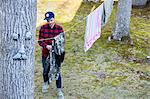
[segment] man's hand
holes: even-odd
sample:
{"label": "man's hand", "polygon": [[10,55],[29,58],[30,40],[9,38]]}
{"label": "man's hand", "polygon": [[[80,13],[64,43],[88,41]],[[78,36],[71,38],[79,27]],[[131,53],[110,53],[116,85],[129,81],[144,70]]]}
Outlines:
{"label": "man's hand", "polygon": [[50,49],[51,51],[52,47],[51,45],[47,45],[46,47],[49,51]]}

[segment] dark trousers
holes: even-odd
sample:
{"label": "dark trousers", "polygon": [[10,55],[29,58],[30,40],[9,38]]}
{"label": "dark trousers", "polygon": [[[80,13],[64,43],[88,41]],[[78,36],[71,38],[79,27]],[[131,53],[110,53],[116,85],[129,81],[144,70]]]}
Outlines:
{"label": "dark trousers", "polygon": [[[43,76],[44,82],[45,82],[49,81],[48,74],[50,67],[46,65],[46,58],[43,58],[42,56],[42,60],[43,70]],[[61,75],[60,73],[57,81],[56,79],[56,84],[57,88],[61,88],[62,83],[61,80]]]}

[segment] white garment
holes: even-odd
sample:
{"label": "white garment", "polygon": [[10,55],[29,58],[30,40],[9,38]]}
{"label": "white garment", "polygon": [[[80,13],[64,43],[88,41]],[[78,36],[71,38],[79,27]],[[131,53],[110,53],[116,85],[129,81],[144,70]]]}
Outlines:
{"label": "white garment", "polygon": [[85,36],[84,41],[85,39],[84,44],[84,51],[86,52],[93,44],[100,36],[101,32],[101,23],[103,11],[103,2],[100,6],[87,16],[86,29]]}

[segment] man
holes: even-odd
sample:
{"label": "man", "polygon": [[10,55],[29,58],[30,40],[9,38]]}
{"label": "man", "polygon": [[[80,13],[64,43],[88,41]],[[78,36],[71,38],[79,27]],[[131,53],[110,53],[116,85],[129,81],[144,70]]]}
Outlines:
{"label": "man", "polygon": [[[48,75],[49,71],[49,66],[46,65],[46,60],[49,54],[49,52],[52,48],[52,40],[48,39],[50,40],[42,40],[45,39],[52,38],[58,35],[63,32],[63,31],[62,27],[56,24],[55,21],[55,17],[53,12],[49,12],[45,13],[45,19],[43,20],[47,20],[47,24],[46,24],[42,26],[41,27],[40,31],[39,32],[39,42],[38,42],[39,44],[42,48],[42,57],[43,73],[43,77],[44,81],[42,89],[42,92],[47,92],[49,87],[49,79]],[[61,88],[62,87],[61,74],[59,74],[58,79],[59,80],[56,80],[57,91],[57,95],[60,96],[64,97],[63,96],[63,94]]]}

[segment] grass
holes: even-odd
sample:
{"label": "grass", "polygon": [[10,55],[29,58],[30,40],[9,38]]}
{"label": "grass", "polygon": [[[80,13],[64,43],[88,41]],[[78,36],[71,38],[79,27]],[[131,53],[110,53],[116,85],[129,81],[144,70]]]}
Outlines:
{"label": "grass", "polygon": [[[150,55],[150,19],[150,6],[140,9],[133,9],[132,13],[130,31],[134,44],[134,46],[130,46],[125,42],[119,42],[115,41],[107,42],[107,38],[110,34],[114,24],[114,20],[117,7],[115,4],[114,9],[109,21],[106,26],[102,29],[102,33],[101,37],[97,40],[89,51],[86,54],[83,49],[84,37],[85,27],[86,22],[82,19],[89,14],[94,6],[98,8],[99,4],[89,3],[82,3],[76,14],[71,22],[65,23],[61,23],[64,29],[64,30],[68,30],[70,27],[79,22],[79,24],[75,26],[68,32],[66,32],[66,44],[65,46],[66,54],[64,63],[62,65],[63,89],[64,94],[66,99],[105,99],[103,98],[110,99],[150,99],[150,65],[146,61],[146,56]],[[41,54],[40,48],[36,43],[35,58],[35,80],[34,78],[35,84],[35,99],[55,99],[56,97],[55,86],[55,82],[52,83],[50,87],[49,92],[44,94],[41,91],[43,79],[42,78]]]}

